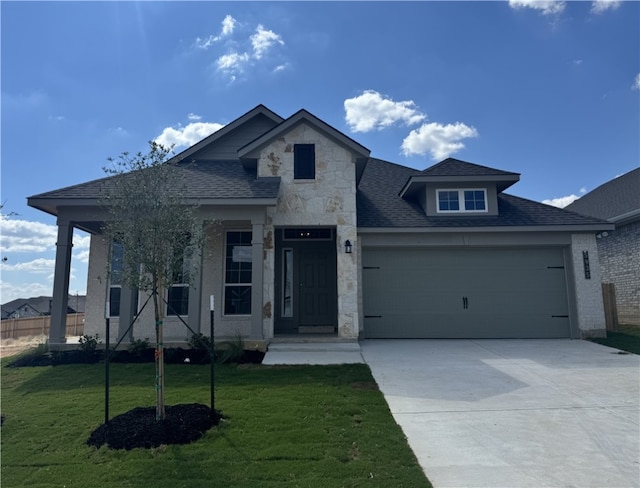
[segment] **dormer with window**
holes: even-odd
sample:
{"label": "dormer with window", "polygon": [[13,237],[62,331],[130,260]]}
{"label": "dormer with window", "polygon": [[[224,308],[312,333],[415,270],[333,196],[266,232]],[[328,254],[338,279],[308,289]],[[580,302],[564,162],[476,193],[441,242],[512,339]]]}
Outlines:
{"label": "dormer with window", "polygon": [[400,197],[418,202],[428,216],[454,217],[459,216],[493,216],[498,215],[497,195],[515,183],[519,180],[519,174],[486,167],[449,158],[410,178],[400,192]]}

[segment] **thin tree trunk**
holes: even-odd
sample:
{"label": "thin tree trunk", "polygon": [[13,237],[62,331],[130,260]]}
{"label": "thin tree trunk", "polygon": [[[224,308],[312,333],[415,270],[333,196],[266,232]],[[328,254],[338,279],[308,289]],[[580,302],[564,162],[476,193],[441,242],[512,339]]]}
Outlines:
{"label": "thin tree trunk", "polygon": [[157,288],[153,293],[154,303],[156,342],[155,360],[156,366],[156,420],[164,420],[165,416],[164,385],[164,357],[163,334],[163,323],[161,305],[158,295],[162,291]]}

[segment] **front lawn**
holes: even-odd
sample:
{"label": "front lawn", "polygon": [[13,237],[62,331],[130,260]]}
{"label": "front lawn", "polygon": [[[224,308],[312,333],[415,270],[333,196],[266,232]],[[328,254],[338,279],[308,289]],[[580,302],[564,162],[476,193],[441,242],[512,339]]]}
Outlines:
{"label": "front lawn", "polygon": [[[102,488],[149,487],[166,488],[233,487],[431,487],[393,418],[366,365],[273,367],[258,365],[216,365],[216,408],[227,418],[193,444],[162,446],[154,449],[112,450],[104,446],[98,449],[86,445],[89,434],[104,421],[104,364],[79,364],[41,367],[2,368],[1,481],[3,488],[31,487]],[[153,406],[155,400],[153,364],[111,364],[111,418],[138,406]],[[166,400],[168,405],[209,402],[209,367],[190,364],[166,365]]]}
{"label": "front lawn", "polygon": [[607,339],[601,338],[591,339],[595,342],[600,344],[636,354],[640,354],[640,326],[630,325],[619,325],[617,332],[607,332]]}

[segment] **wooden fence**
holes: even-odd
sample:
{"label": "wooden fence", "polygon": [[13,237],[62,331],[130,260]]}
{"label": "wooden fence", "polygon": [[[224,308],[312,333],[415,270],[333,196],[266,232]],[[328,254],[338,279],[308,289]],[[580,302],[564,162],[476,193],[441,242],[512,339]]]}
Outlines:
{"label": "wooden fence", "polygon": [[[6,319],[1,321],[1,339],[16,339],[24,337],[44,335],[48,338],[51,318],[50,316],[33,317],[14,319]],[[66,332],[66,336],[79,336],[84,334],[84,313],[78,313],[76,314],[67,314]]]}

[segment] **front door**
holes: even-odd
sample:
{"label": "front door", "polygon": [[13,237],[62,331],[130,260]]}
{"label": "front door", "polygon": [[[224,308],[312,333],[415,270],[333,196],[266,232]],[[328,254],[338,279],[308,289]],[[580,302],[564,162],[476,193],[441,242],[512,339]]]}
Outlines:
{"label": "front door", "polygon": [[322,229],[323,232],[277,232],[276,249],[276,301],[275,333],[280,334],[305,333],[334,333],[337,325],[337,289],[336,250],[333,229]]}

